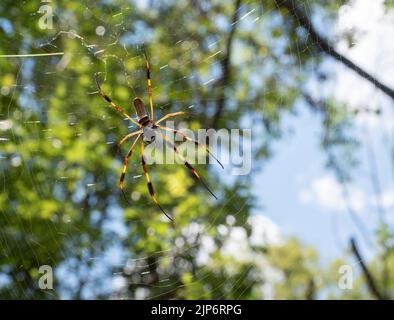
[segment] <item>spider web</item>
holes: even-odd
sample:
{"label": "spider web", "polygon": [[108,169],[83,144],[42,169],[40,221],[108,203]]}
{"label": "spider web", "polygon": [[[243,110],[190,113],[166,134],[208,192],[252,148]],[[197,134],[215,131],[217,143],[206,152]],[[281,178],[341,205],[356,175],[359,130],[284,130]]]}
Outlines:
{"label": "spider web", "polygon": [[[211,41],[208,46],[209,52],[202,56],[190,71],[168,82],[168,75],[178,69],[188,69],[193,54],[197,54],[199,49],[192,40],[195,34],[191,33],[188,38],[182,38],[182,30],[167,30],[168,37],[173,40],[174,50],[183,52],[176,60],[169,61],[152,51],[148,44],[153,40],[152,30],[136,23],[136,30],[131,30],[128,22],[123,18],[133,7],[125,3],[118,11],[111,12],[112,21],[101,21],[90,8],[90,1],[82,1],[86,18],[93,20],[92,26],[97,36],[96,41],[88,42],[85,35],[73,29],[80,22],[68,23],[68,16],[59,14],[55,27],[48,36],[48,40],[38,43],[37,47],[46,52],[57,52],[63,49],[57,44],[60,40],[70,45],[61,57],[52,57],[57,63],[47,63],[45,58],[11,59],[17,67],[14,85],[1,87],[1,94],[11,98],[2,115],[3,132],[19,136],[9,119],[14,112],[18,112],[18,128],[27,128],[38,137],[43,131],[54,130],[57,124],[45,123],[46,115],[34,102],[31,70],[33,63],[40,66],[38,77],[46,78],[49,86],[40,88],[38,104],[48,101],[51,81],[66,80],[64,72],[73,61],[78,60],[82,65],[90,69],[90,87],[85,93],[93,97],[98,94],[94,82],[94,74],[98,74],[107,94],[126,110],[131,112],[131,99],[139,95],[147,102],[147,90],[142,50],[144,43],[148,50],[152,69],[153,93],[156,113],[166,114],[170,106],[156,94],[176,84],[175,95],[180,97],[173,100],[172,111],[187,111],[186,119],[192,121],[197,114],[198,103],[205,102],[208,106],[217,99],[200,99],[196,92],[211,90],[220,77],[218,69],[225,58],[223,47],[227,40],[227,34]],[[220,225],[220,233],[230,238],[223,250],[234,254],[240,247],[234,247],[234,243],[248,240],[248,235],[233,223],[244,207],[250,205],[247,201],[238,202],[229,196],[210,216],[210,224],[204,225],[194,222],[182,233],[191,243],[185,242],[181,238],[175,242],[176,246],[166,251],[157,251],[154,255],[133,257],[124,247],[123,242],[129,231],[119,204],[115,202],[101,227],[104,238],[117,234],[119,238],[97,255],[91,256],[88,243],[85,253],[90,264],[79,266],[75,257],[70,257],[67,250],[61,253],[63,262],[60,266],[54,266],[58,281],[52,294],[56,298],[74,298],[84,278],[82,289],[78,297],[89,298],[106,297],[148,299],[160,298],[185,286],[169,276],[161,278],[154,286],[165,288],[164,293],[155,296],[145,284],[150,272],[149,258],[156,257],[156,264],[171,264],[173,269],[185,262],[174,262],[180,253],[184,256],[198,256],[197,262],[202,266],[210,261],[209,255],[215,248],[215,244],[209,234],[219,216],[226,215],[226,224]],[[265,21],[272,13],[246,1],[240,7],[237,22],[239,30],[262,29]],[[23,159],[17,155],[9,156],[0,152],[2,168],[10,165],[20,169],[21,174],[30,175],[31,184],[36,187],[35,191],[45,199],[58,181],[48,181],[38,184],[39,177],[34,177],[28,164],[29,159]],[[81,117],[96,122],[118,117],[119,126],[125,125],[124,133],[132,129],[116,112],[103,114],[102,112],[85,114],[77,97],[68,97],[67,102],[74,106],[75,111],[67,114],[70,125],[75,125]],[[280,242],[276,226],[265,220],[256,220],[254,216],[243,222],[250,227],[259,226],[264,229],[260,232],[266,237],[265,241],[275,243]],[[139,192],[131,190],[133,182],[143,179],[138,161],[129,161],[127,184],[132,197],[140,198]],[[267,279],[275,279],[262,288],[262,297],[272,297],[272,283],[280,277],[265,260],[262,267]],[[122,85],[129,95],[129,99],[120,99],[118,93],[112,91],[109,84],[115,82]],[[316,52],[313,48],[301,43],[295,56],[299,58],[299,72],[303,72],[301,53],[305,51]],[[65,217],[64,222],[70,224],[70,231],[64,236],[71,241],[73,233],[81,231],[72,228],[72,219]],[[253,112],[254,101],[243,97],[242,102],[246,110]],[[109,140],[99,142],[111,148],[119,137],[108,134]],[[312,7],[309,1],[300,1],[304,10],[311,13]],[[185,83],[194,83],[195,92],[190,92],[182,88]],[[129,284],[139,287],[132,297],[126,288]],[[7,188],[7,172],[2,169],[3,190]],[[235,64],[241,64],[240,52],[234,48]],[[22,108],[17,111],[12,110],[16,95]],[[95,187],[100,181],[93,181],[82,187],[88,190]],[[247,269],[245,276],[231,286],[240,286],[249,276]],[[11,43],[5,43],[10,53],[20,50]],[[232,104],[237,103],[237,96],[226,102],[231,113]],[[219,179],[222,185],[231,184],[233,178]],[[220,176],[219,169],[212,168],[210,172],[215,178]],[[246,117],[242,120],[246,127],[251,127],[253,122]],[[122,161],[119,154],[114,160],[114,166],[119,167]],[[32,113],[38,113],[41,120],[30,121]],[[149,12],[149,6],[140,1],[137,5]],[[6,143],[10,138],[4,134],[0,139],[0,143]],[[3,240],[0,247],[16,247]],[[112,74],[107,71],[115,65],[119,72]],[[201,237],[200,247],[194,247],[196,237]],[[102,109],[107,105],[102,100],[96,109]],[[202,273],[194,276],[197,280],[208,276]],[[256,128],[256,134],[264,134],[264,128]],[[18,148],[24,148],[23,138],[18,141]],[[76,130],[75,140],[84,139]],[[66,181],[68,176],[58,176],[59,181]],[[7,284],[11,280],[5,277],[0,283]],[[19,199],[25,206],[29,203],[27,199]],[[92,220],[99,219],[96,214],[92,214]],[[25,287],[26,297],[31,288]],[[50,228],[47,232],[54,233],[58,232]],[[56,149],[58,142],[54,139],[53,144]],[[283,77],[284,82],[294,80]],[[8,213],[1,212],[5,220]],[[256,77],[256,72],[251,74],[251,78]],[[118,181],[113,181],[115,190]],[[16,255],[24,256],[20,250]],[[207,117],[211,116],[209,107]],[[223,282],[220,286],[230,285]],[[79,81],[76,75],[73,81]],[[269,89],[263,93],[269,95]],[[252,234],[258,234],[255,228]],[[115,128],[108,127],[109,132]],[[255,263],[254,259],[246,258]],[[223,23],[218,19],[218,25]]]}

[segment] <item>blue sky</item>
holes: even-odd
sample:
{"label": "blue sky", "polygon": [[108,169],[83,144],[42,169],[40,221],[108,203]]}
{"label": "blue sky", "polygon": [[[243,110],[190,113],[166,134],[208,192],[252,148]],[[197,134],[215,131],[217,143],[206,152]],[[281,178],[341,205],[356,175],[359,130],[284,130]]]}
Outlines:
{"label": "blue sky", "polygon": [[[296,235],[306,243],[315,246],[324,260],[328,260],[341,255],[346,244],[345,239],[355,231],[346,213],[333,212],[313,203],[309,204],[303,203],[300,198],[300,192],[314,178],[331,174],[325,167],[325,155],[319,146],[321,129],[319,117],[305,108],[301,108],[298,117],[287,117],[285,127],[292,127],[294,131],[290,134],[286,134],[274,147],[274,156],[257,176],[254,183],[255,195],[261,198],[262,213],[278,225],[282,233],[286,235]],[[348,231],[340,236],[335,231],[339,222]],[[255,212],[261,212],[260,208]]]}

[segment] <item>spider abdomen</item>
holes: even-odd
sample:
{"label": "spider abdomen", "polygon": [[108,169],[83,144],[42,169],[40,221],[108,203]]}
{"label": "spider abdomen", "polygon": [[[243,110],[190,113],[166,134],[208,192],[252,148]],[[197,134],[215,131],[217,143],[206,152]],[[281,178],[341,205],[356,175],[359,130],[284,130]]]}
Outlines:
{"label": "spider abdomen", "polygon": [[149,119],[145,106],[143,102],[140,98],[136,97],[133,102],[136,112],[138,120],[138,121],[140,124],[144,124],[148,122],[149,120]]}

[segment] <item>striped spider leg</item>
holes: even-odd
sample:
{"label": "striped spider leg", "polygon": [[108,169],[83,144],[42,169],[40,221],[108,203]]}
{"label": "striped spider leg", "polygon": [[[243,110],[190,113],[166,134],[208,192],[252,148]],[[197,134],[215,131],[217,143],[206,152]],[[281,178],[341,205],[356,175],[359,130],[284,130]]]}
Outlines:
{"label": "striped spider leg", "polygon": [[181,111],[179,112],[171,113],[164,116],[162,118],[155,122],[156,126],[157,125],[163,121],[171,117],[177,116],[179,115],[183,115],[187,113],[185,112]]}
{"label": "striped spider leg", "polygon": [[145,46],[144,45],[143,50],[145,60],[146,72],[147,81],[148,91],[149,100],[150,108],[150,119],[152,123],[154,120],[153,98],[152,93],[152,84],[150,74],[150,65],[147,56],[145,48]]}
{"label": "striped spider leg", "polygon": [[207,146],[200,143],[198,141],[191,138],[178,130],[163,126],[159,125],[158,126],[159,128],[166,131],[174,133],[174,136],[178,134],[182,136],[185,139],[189,141],[194,143],[194,144],[202,149],[209,155],[217,161],[220,166],[224,169],[224,167],[222,163],[210,152],[208,147]]}
{"label": "striped spider leg", "polygon": [[112,99],[106,94],[104,92],[101,87],[97,78],[97,74],[95,74],[95,78],[96,84],[98,88],[100,96],[108,103],[118,112],[124,115],[129,120],[136,125],[141,128],[143,127],[140,123],[135,120],[125,112],[125,111],[112,101]]}
{"label": "striped spider leg", "polygon": [[179,151],[175,145],[161,132],[159,132],[162,138],[167,144],[170,148],[174,150],[175,154],[182,160],[184,164],[191,172],[195,178],[197,178],[210,194],[217,200],[217,196],[212,192],[208,186],[201,177],[197,171],[183,156]]}
{"label": "striped spider leg", "polygon": [[163,213],[166,217],[172,221],[174,221],[173,220],[170,215],[166,213],[166,212],[160,205],[156,198],[152,182],[151,181],[150,176],[148,172],[148,168],[144,157],[144,152],[145,148],[144,146],[144,142],[142,139],[141,144],[141,162],[145,176],[147,183],[148,190],[151,197],[155,204]]}
{"label": "striped spider leg", "polygon": [[138,140],[142,137],[143,133],[140,133],[134,141],[132,145],[126,155],[124,159],[124,163],[121,176],[120,177],[120,188],[123,195],[126,201],[129,203],[129,202],[124,191],[123,184],[126,172],[127,171],[128,161],[134,149],[137,144]]}

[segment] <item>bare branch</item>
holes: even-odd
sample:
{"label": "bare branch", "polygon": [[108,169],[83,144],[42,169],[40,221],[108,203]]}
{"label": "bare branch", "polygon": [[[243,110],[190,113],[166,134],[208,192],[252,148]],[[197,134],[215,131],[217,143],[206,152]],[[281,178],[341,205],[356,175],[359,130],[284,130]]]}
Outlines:
{"label": "bare branch", "polygon": [[380,300],[384,300],[388,299],[383,295],[385,294],[381,293],[376,282],[374,278],[367,267],[360,253],[355,239],[351,237],[350,242],[352,251],[361,267],[361,268],[366,280],[368,288],[373,296]]}
{"label": "bare branch", "polygon": [[328,41],[318,34],[308,16],[301,9],[296,6],[296,1],[292,0],[274,0],[278,7],[283,7],[287,9],[292,17],[307,31],[313,43],[317,49],[329,55],[349,68],[371,83],[376,87],[389,96],[394,100],[394,90],[385,85],[363,69],[341,54],[332,46],[330,45]]}
{"label": "bare branch", "polygon": [[220,93],[217,102],[215,113],[213,117],[211,127],[216,128],[219,121],[224,108],[226,99],[225,95],[225,91],[230,79],[231,73],[231,65],[230,61],[231,57],[233,41],[236,30],[238,24],[237,22],[239,18],[239,9],[241,5],[241,0],[236,0],[235,6],[231,22],[231,28],[227,39],[226,48],[226,55],[221,63],[222,71],[222,76],[220,80],[217,84],[220,89]]}

